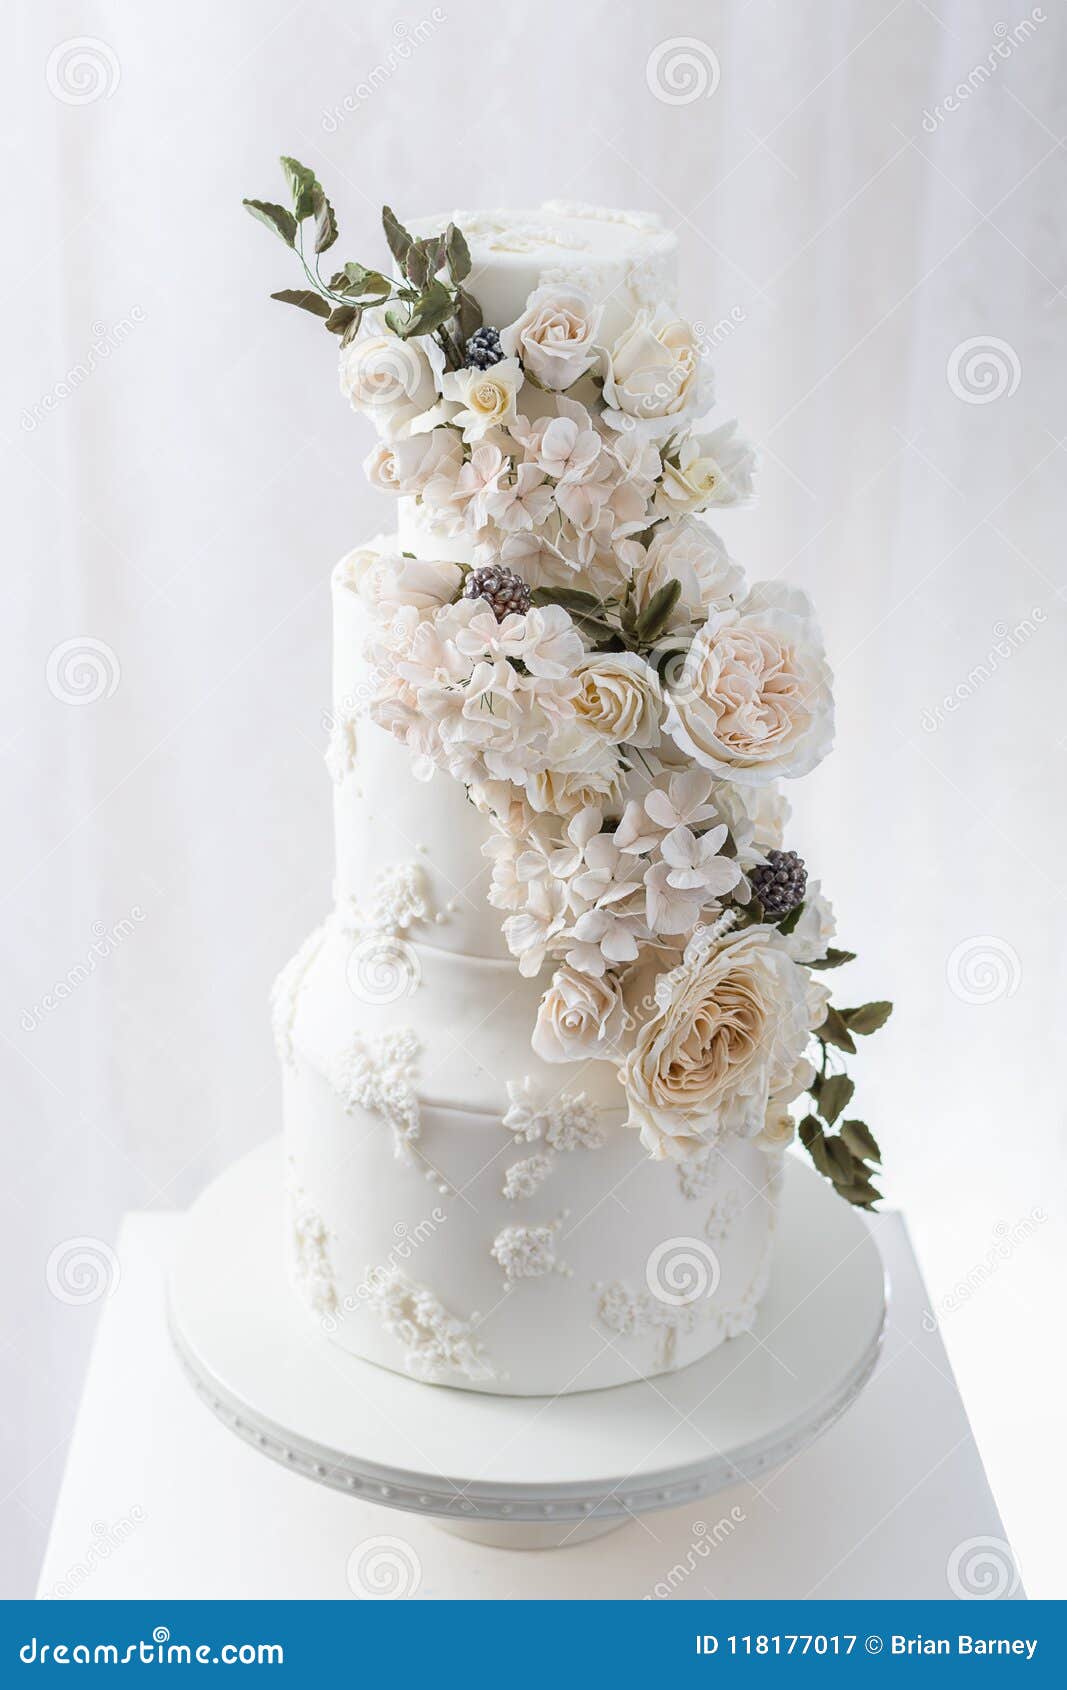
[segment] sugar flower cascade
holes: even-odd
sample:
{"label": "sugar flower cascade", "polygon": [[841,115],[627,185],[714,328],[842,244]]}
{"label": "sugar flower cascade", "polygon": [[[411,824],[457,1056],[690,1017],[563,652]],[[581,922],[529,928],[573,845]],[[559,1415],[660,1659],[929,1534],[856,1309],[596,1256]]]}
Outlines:
{"label": "sugar flower cascade", "polygon": [[797,1133],[817,1168],[851,1204],[872,1206],[880,1151],[868,1126],[848,1113],[854,1089],[844,1061],[891,1013],[887,1001],[835,1008],[826,976],[853,957],[832,945],[835,918],[820,885],[787,842],[789,810],[781,785],[816,768],[833,743],[833,687],[819,629],[805,593],[773,580],[749,584],[706,516],[751,498],[754,454],[733,423],[702,424],[713,398],[711,369],[695,328],[659,302],[605,333],[600,308],[574,281],[538,285],[513,323],[484,323],[462,230],[415,238],[386,207],[382,218],[393,274],[349,260],[323,279],[322,259],[339,238],[335,213],[311,170],[283,159],[291,206],[244,202],[298,257],[304,282],[272,296],[319,317],[339,340],[341,391],[378,433],[364,468],[376,489],[413,501],[423,533],[441,538],[441,561],[366,551],[352,565],[370,616],[371,718],[407,745],[417,776],[455,779],[489,823],[490,897],[520,971],[545,982],[531,1045],[547,1063],[615,1063],[631,1123],[653,1157],[687,1160],[731,1135],[780,1148]]}

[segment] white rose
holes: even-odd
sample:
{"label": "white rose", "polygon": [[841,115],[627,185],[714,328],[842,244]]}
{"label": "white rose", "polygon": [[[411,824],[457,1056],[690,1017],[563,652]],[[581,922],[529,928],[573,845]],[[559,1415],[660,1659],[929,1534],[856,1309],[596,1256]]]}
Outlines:
{"label": "white rose", "polygon": [[621,807],[623,771],[616,747],[601,735],[576,724],[561,730],[553,740],[551,748],[552,766],[530,774],[525,783],[526,796],[534,810],[567,817],[587,808],[599,808],[609,812]]}
{"label": "white rose", "polygon": [[630,652],[593,654],[575,672],[580,689],[574,701],[575,711],[588,725],[614,742],[645,748],[658,744],[662,711],[662,695],[658,676],[638,654]]}
{"label": "white rose", "polygon": [[627,417],[652,426],[666,421],[673,428],[681,415],[710,404],[709,375],[690,324],[674,316],[668,307],[661,304],[654,311],[642,310],[608,350],[602,353],[604,404]]}
{"label": "white rose", "polygon": [[559,391],[570,387],[591,368],[595,357],[594,341],[599,326],[600,312],[586,292],[549,286],[538,289],[529,297],[525,311],[514,323],[501,331],[501,347],[509,357],[518,357],[526,369],[546,388]]}
{"label": "white rose", "polygon": [[691,439],[683,446],[675,462],[664,462],[661,481],[654,498],[654,508],[659,515],[669,516],[743,503],[752,496],[755,455],[750,445],[736,435],[736,423],[727,423],[708,436]]}
{"label": "white rose", "polygon": [[376,545],[352,549],[335,567],[334,582],[360,594],[363,581],[368,572],[390,554],[384,553]]}
{"label": "white rose", "polygon": [[474,368],[447,373],[441,379],[441,389],[444,397],[458,407],[451,420],[462,430],[464,439],[469,442],[481,440],[490,430],[509,424],[516,418],[516,396],[523,380],[522,371],[516,358],[507,358],[485,370]]}
{"label": "white rose", "polygon": [[370,484],[380,490],[400,495],[420,494],[435,476],[445,476],[455,480],[462,465],[462,446],[454,431],[445,427],[438,427],[426,433],[412,435],[404,439],[380,441],[364,462],[364,469]]}
{"label": "white rose", "polygon": [[386,616],[404,607],[412,607],[421,614],[434,610],[450,602],[459,589],[463,572],[459,565],[449,562],[420,560],[403,556],[366,554],[366,562],[352,574],[352,580],[363,600],[381,615]]}
{"label": "white rose", "polygon": [[784,1150],[792,1143],[796,1135],[796,1125],[788,1106],[778,1104],[777,1099],[771,1099],[764,1124],[755,1141],[760,1148],[770,1152]]}
{"label": "white rose", "polygon": [[[715,781],[714,786],[714,805],[720,820],[728,826],[737,850],[737,861],[746,872],[765,860],[765,852],[772,848],[783,848],[785,828],[791,813],[789,802],[775,784],[752,785],[738,781]],[[792,948],[787,947],[795,960],[802,960]]]}
{"label": "white rose", "polygon": [[438,397],[438,378],[443,368],[443,354],[429,336],[404,341],[387,329],[379,313],[371,312],[364,317],[363,331],[340,353],[340,387],[355,409],[370,416],[381,435],[389,440],[409,431],[412,424],[434,406]]}
{"label": "white rose", "polygon": [[679,520],[658,525],[645,557],[635,570],[633,578],[634,603],[638,612],[646,608],[656,593],[671,580],[678,580],[681,592],[669,626],[674,628],[705,619],[709,610],[725,608],[743,594],[745,586],[743,571],[730,558],[720,537],[704,523],[687,515]]}
{"label": "white rose", "polygon": [[806,775],[831,748],[833,729],[832,679],[810,603],[803,593],[771,581],[753,589],[739,607],[710,614],[668,686],[665,731],[686,754],[721,778],[760,784],[785,776]]}
{"label": "white rose", "polygon": [[642,1142],[655,1157],[685,1158],[726,1133],[752,1138],[762,1130],[770,1097],[790,1083],[809,1040],[811,1024],[806,975],[777,944],[768,929],[757,926],[712,942],[703,934],[691,941],[681,965],[656,981],[654,1011],[637,1033],[635,1043],[619,1073],[629,1103],[629,1124],[640,1129]]}
{"label": "white rose", "polygon": [[531,1043],[534,1051],[543,1061],[555,1063],[617,1055],[627,1018],[619,986],[613,976],[606,973],[598,978],[583,974],[564,963],[556,972],[542,998]]}

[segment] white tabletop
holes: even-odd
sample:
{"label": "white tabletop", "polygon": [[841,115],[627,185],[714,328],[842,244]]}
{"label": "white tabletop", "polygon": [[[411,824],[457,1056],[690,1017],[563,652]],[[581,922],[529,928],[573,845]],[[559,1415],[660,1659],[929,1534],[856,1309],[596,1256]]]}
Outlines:
{"label": "white tabletop", "polygon": [[960,1585],[991,1576],[1005,1588],[1016,1585],[1011,1554],[940,1339],[922,1318],[928,1303],[903,1223],[891,1213],[874,1220],[892,1283],[888,1336],[878,1371],[860,1399],[825,1437],[757,1485],[740,1484],[700,1502],[635,1519],[605,1538],[555,1551],[521,1553],[458,1540],[428,1520],[357,1500],[286,1471],[234,1436],[202,1405],[183,1376],[166,1335],[164,1278],[181,1217],[135,1214],[127,1217],[118,1243],[122,1277],[103,1313],[37,1594],[99,1598],[343,1598],[372,1593],[379,1569],[383,1587],[422,1598],[831,1598],[933,1598],[960,1595]]}

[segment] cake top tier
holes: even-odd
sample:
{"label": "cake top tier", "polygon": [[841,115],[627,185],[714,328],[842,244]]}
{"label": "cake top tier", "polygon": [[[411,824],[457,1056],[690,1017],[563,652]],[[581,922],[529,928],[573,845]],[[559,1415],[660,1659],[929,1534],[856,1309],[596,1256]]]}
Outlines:
{"label": "cake top tier", "polygon": [[419,236],[431,234],[451,220],[463,231],[472,255],[472,273],[468,286],[480,303],[486,323],[502,326],[514,320],[523,309],[529,294],[543,282],[570,282],[604,306],[605,330],[610,333],[624,325],[637,307],[675,302],[677,240],[655,214],[598,207],[555,199],[530,210],[463,210],[414,220],[410,227]]}

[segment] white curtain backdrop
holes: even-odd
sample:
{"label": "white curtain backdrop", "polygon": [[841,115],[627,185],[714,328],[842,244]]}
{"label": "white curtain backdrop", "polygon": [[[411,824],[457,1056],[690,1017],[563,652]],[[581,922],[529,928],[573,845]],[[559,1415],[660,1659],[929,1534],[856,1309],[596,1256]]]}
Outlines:
{"label": "white curtain backdrop", "polygon": [[270,302],[269,291],[295,283],[290,255],[240,209],[242,195],[279,196],[276,155],[289,151],[315,167],[339,210],[346,256],[377,253],[382,199],[406,213],[564,197],[656,211],[680,234],[686,307],[715,337],[722,415],[738,413],[763,449],[760,503],[722,526],[751,575],[784,575],[816,595],[838,679],[838,750],[795,794],[794,842],[832,893],[853,964],[849,997],[892,996],[898,1012],[858,1061],[863,1111],[888,1151],[887,1195],[906,1212],[974,1425],[1032,1594],[1053,1594],[1065,1498],[1052,1455],[1062,1437],[1065,1136],[1062,1073],[1064,978],[1064,234],[1067,32],[1062,11],[992,0],[696,0],[349,6],[338,0],[188,1],[183,7],[21,2],[6,13],[2,103],[6,175],[4,478],[3,971],[0,1016],[9,1157],[0,1193],[4,1257],[4,1593],[32,1588],[99,1306],[53,1252],[75,1239],[99,1259],[129,1207],[181,1208],[226,1161],[278,1128],[279,1103],[266,1000],[271,977],[327,906],[331,879],[330,787],[321,762],[328,683],[329,565],[387,515],[360,473],[369,438],[336,395],[333,350],[317,324]]}

